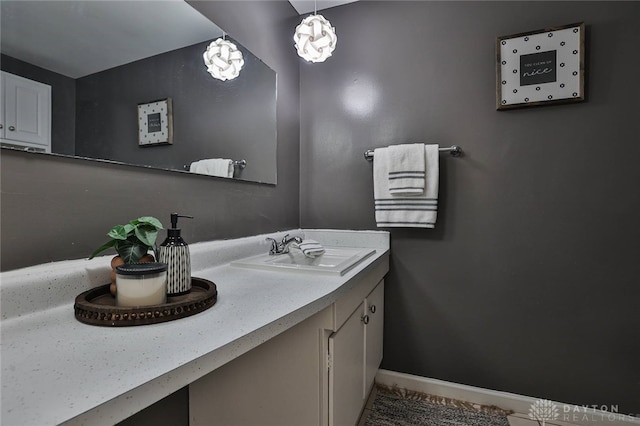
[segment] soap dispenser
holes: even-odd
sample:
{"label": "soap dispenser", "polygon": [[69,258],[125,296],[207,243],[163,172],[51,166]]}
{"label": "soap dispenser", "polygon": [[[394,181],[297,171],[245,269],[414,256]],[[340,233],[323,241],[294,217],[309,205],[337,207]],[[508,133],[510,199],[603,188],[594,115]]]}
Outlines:
{"label": "soap dispenser", "polygon": [[159,248],[159,261],[168,265],[167,272],[167,296],[173,296],[189,293],[191,289],[191,267],[189,247],[185,241],[181,237],[181,230],[177,227],[178,217],[189,218],[193,218],[193,216],[183,215],[176,213],[171,213],[171,228],[167,230],[167,237]]}

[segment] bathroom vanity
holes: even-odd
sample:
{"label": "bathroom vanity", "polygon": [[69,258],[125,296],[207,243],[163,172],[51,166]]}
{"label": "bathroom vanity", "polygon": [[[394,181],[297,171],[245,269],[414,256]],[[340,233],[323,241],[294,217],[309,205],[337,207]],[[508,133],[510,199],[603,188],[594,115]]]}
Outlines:
{"label": "bathroom vanity", "polygon": [[[108,281],[110,257],[58,262],[2,273],[1,289],[2,319],[2,425],[82,424],[113,425],[182,388],[189,385],[189,424],[282,424],[355,425],[382,357],[382,331],[384,308],[384,278],[389,266],[389,234],[377,231],[293,230],[287,232],[191,245],[192,274],[216,283],[219,298],[213,307],[193,316],[159,324],[129,327],[101,327],[84,324],[74,319],[73,300],[77,294]],[[287,233],[319,241],[325,247],[375,250],[341,273],[293,268],[255,268],[236,265],[237,261],[262,255],[270,249],[265,237],[280,238]]]}

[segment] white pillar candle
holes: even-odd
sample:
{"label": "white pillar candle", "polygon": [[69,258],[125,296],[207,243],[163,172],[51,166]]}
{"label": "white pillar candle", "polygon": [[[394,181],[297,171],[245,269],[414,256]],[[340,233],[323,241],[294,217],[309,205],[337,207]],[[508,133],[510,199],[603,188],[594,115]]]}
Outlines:
{"label": "white pillar candle", "polygon": [[134,263],[121,265],[116,268],[116,302],[118,306],[132,307],[137,306],[146,306],[163,304],[166,302],[167,282],[167,264],[163,263],[149,262],[151,263]]}

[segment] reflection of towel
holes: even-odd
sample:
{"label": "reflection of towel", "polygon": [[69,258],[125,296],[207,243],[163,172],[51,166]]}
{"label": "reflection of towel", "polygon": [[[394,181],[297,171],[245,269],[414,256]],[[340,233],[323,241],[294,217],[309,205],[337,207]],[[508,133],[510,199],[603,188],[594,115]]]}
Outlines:
{"label": "reflection of towel", "polygon": [[425,163],[424,144],[420,143],[416,144],[407,144],[393,145],[388,147],[388,160],[389,192],[393,195],[419,195],[424,192],[425,182]]}
{"label": "reflection of towel", "polygon": [[439,162],[438,145],[424,145],[426,172],[425,190],[423,194],[405,197],[392,195],[389,190],[388,172],[389,168],[388,159],[388,148],[379,148],[375,150],[373,170],[375,209],[375,216],[378,227],[411,227],[434,228],[437,215],[437,204],[439,177]]}
{"label": "reflection of towel", "polygon": [[303,254],[307,257],[314,258],[323,254],[325,251],[324,247],[318,242],[314,240],[309,239],[304,241],[301,243],[292,243],[291,247],[297,248],[301,250]]}
{"label": "reflection of towel", "polygon": [[207,159],[198,161],[191,163],[190,171],[196,173],[222,177],[232,178],[234,170],[233,161],[229,159]]}

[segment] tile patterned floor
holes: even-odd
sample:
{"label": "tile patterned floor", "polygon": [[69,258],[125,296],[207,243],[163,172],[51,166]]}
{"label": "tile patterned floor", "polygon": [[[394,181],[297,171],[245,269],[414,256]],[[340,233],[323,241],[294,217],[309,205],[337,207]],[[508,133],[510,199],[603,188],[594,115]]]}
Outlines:
{"label": "tile patterned floor", "polygon": [[[516,413],[507,417],[510,426],[539,426],[538,422],[529,418],[528,414]],[[358,426],[365,426],[366,419],[371,411],[376,394],[375,385],[368,399],[362,414],[358,423]],[[553,426],[576,426],[570,423],[557,421],[550,422],[546,421],[544,425]]]}

